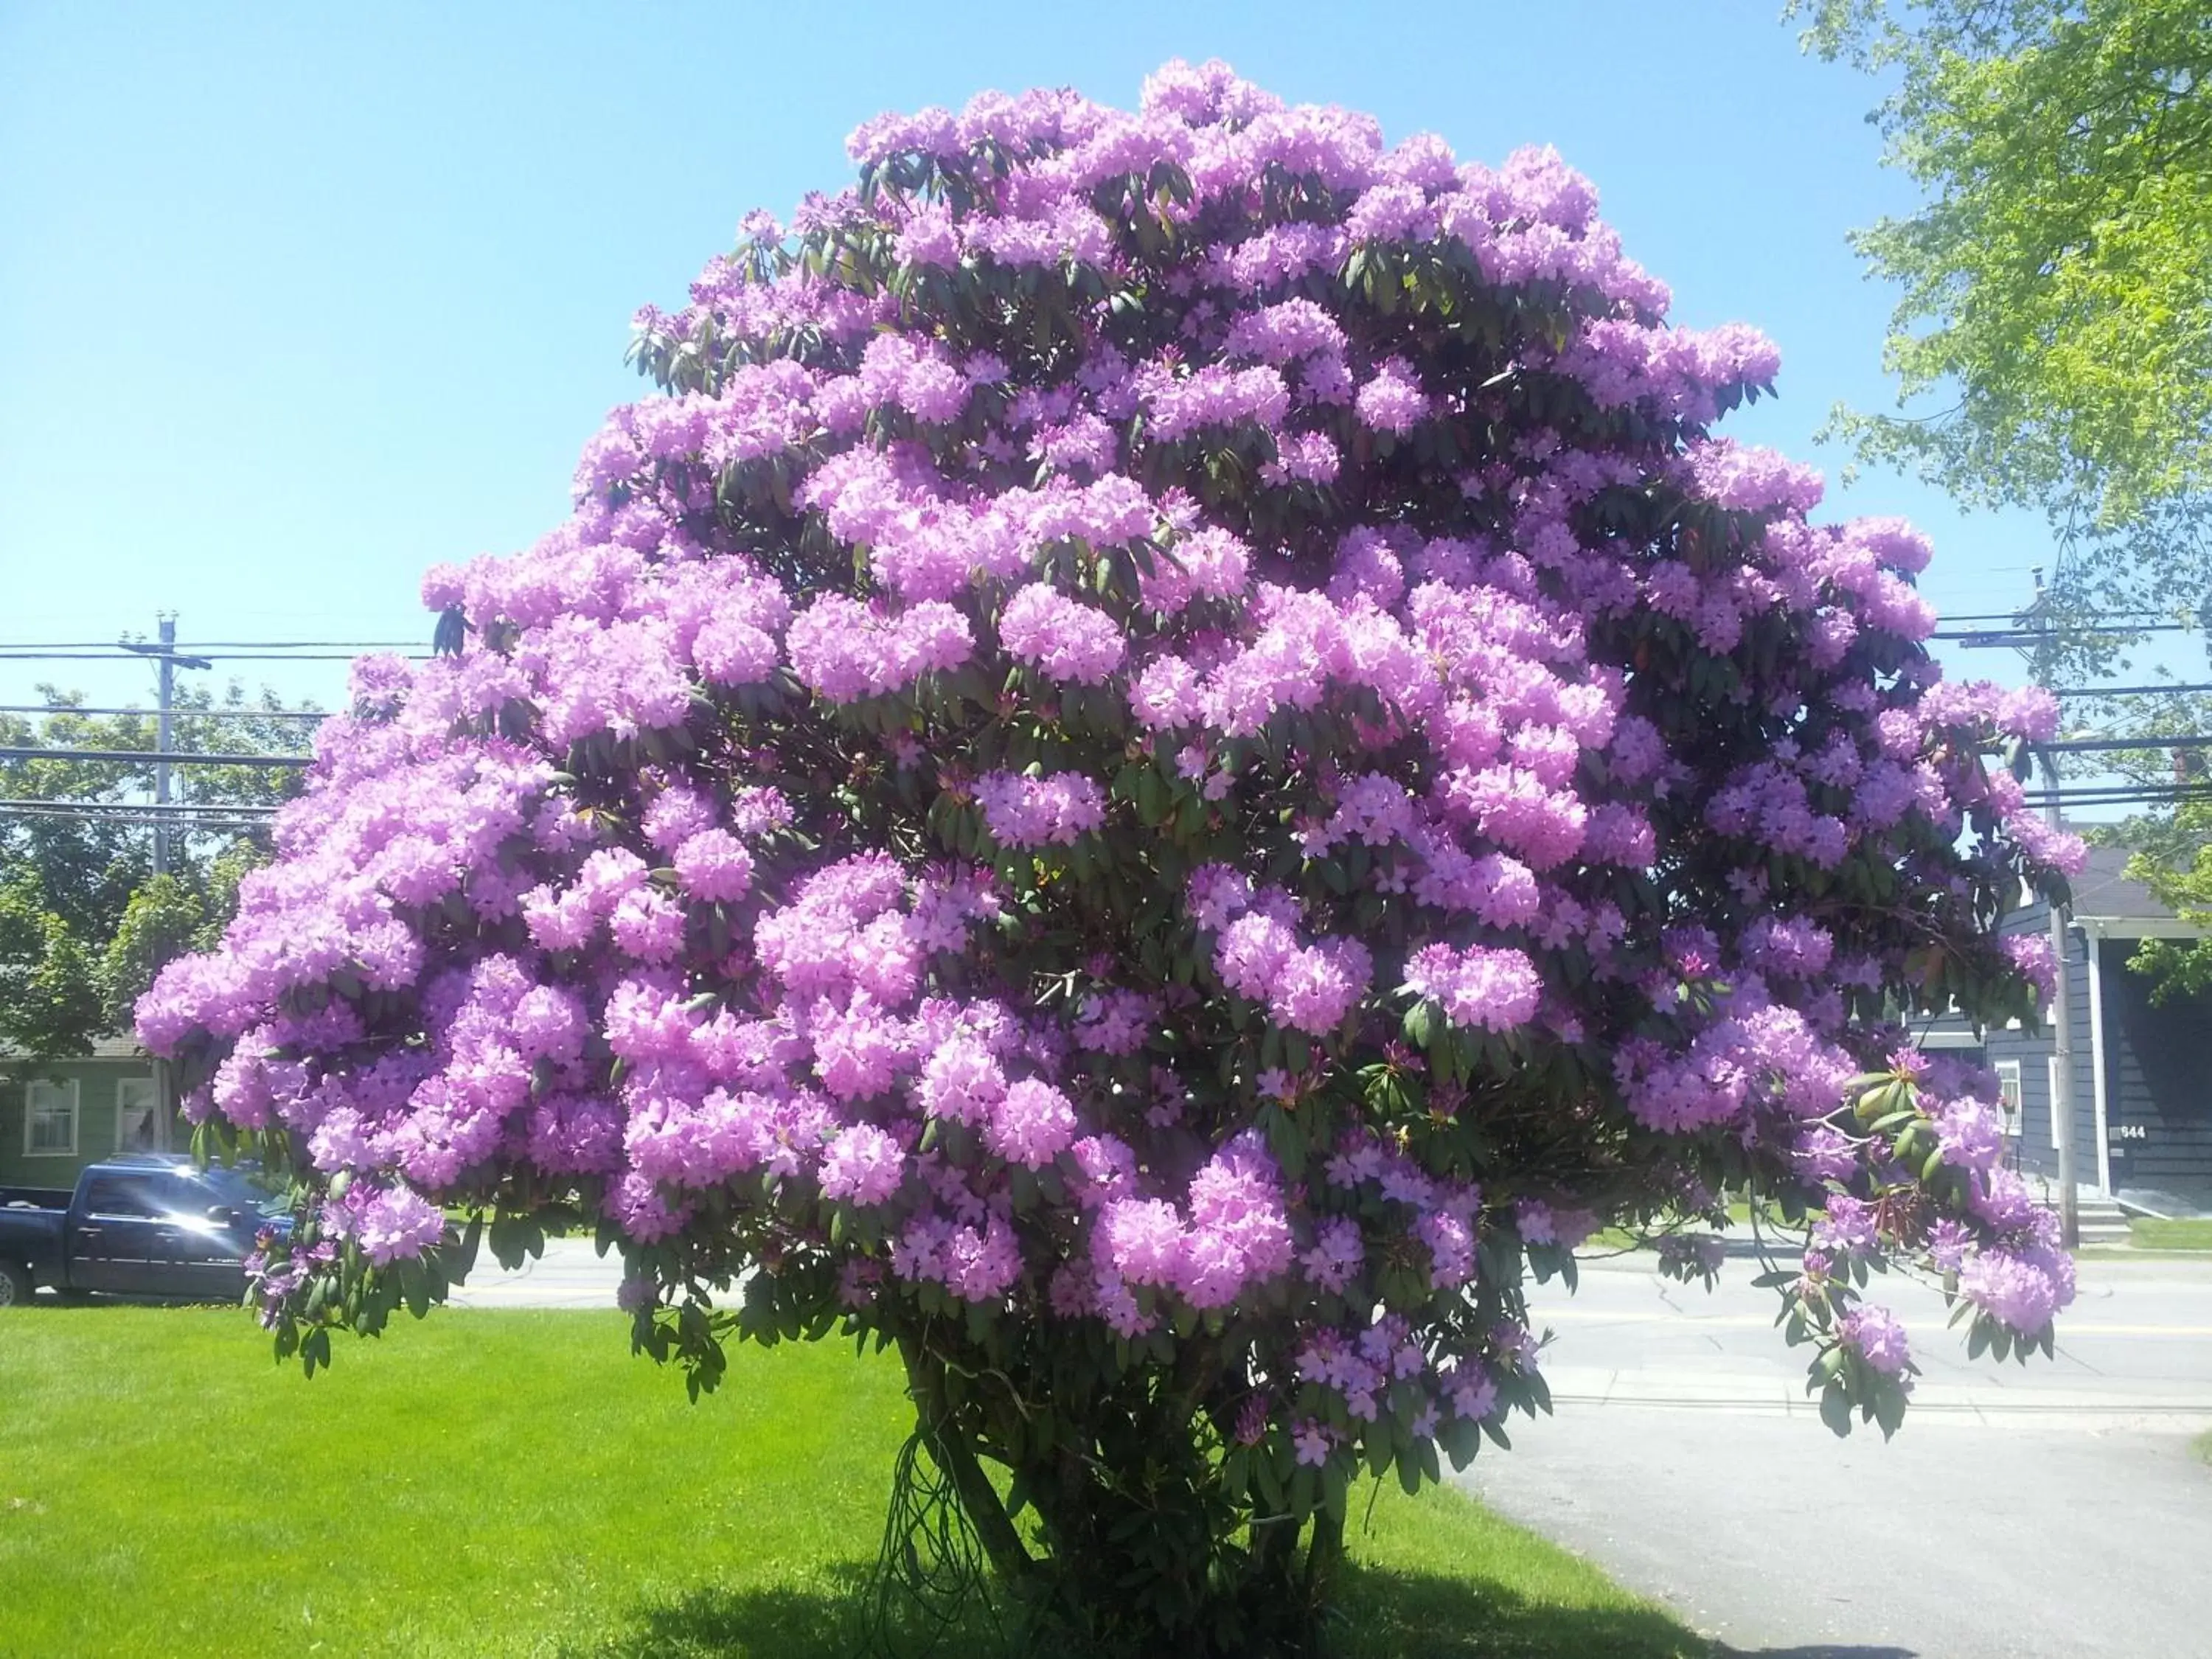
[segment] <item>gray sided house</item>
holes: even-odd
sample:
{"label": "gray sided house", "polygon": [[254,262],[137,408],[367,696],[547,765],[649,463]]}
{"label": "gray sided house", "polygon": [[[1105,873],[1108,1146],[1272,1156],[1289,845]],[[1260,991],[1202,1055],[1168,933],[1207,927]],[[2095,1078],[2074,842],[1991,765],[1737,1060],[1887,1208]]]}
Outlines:
{"label": "gray sided house", "polygon": [[[2212,993],[2154,1004],[2151,981],[2126,965],[2143,939],[2201,935],[2124,874],[2125,852],[2098,847],[2074,885],[2066,964],[2072,1060],[2076,1180],[2135,1209],[2159,1215],[2212,1213]],[[1996,1069],[2007,1106],[2009,1159],[2025,1174],[2052,1179],[2057,1172],[2052,1110],[2057,1043],[2050,1028],[2035,1034],[2017,1027],[1977,1034],[1957,1020],[1938,1021],[1920,1039],[1924,1049],[1959,1051]],[[2049,933],[2048,908],[2038,902],[2008,918],[2007,931]]]}
{"label": "gray sided house", "polygon": [[91,1055],[35,1066],[0,1051],[0,1187],[70,1188],[82,1167],[122,1152],[167,1151],[185,1144],[168,1104],[162,1097],[163,1081],[152,1058],[131,1037],[100,1039]]}

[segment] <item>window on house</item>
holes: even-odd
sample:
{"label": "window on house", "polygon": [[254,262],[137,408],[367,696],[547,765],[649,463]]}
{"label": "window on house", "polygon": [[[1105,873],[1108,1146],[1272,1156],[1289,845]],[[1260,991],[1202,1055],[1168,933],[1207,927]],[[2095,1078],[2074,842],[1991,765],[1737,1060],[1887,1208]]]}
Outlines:
{"label": "window on house", "polygon": [[116,1149],[118,1153],[149,1152],[157,1150],[158,1130],[156,1082],[152,1077],[120,1079],[117,1086],[117,1127]]}
{"label": "window on house", "polygon": [[25,1152],[27,1157],[74,1157],[77,1150],[78,1111],[76,1082],[39,1079],[26,1085]]}
{"label": "window on house", "polygon": [[2021,1132],[2022,1102],[2021,1066],[2019,1060],[2000,1060],[1995,1066],[1999,1084],[1999,1103],[2005,1136],[2017,1139]]}

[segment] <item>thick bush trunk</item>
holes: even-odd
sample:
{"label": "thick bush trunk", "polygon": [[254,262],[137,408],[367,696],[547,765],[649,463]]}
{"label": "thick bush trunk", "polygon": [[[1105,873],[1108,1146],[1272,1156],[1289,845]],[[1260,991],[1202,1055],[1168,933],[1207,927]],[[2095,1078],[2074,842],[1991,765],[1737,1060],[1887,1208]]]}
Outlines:
{"label": "thick bush trunk", "polygon": [[[970,1395],[957,1407],[948,1401],[944,1361],[910,1341],[902,1345],[920,1425],[1001,1588],[1066,1651],[1088,1655],[1292,1656],[1313,1653],[1342,1551],[1342,1522],[1317,1513],[1309,1524],[1285,1516],[1244,1525],[1218,1491],[1218,1473],[1191,1418],[1171,1405],[1066,1433],[1044,1454],[1013,1464],[999,1455],[982,1425],[989,1409]],[[1022,1508],[1033,1513],[1030,1540],[985,1467],[987,1459],[1007,1468]]]}

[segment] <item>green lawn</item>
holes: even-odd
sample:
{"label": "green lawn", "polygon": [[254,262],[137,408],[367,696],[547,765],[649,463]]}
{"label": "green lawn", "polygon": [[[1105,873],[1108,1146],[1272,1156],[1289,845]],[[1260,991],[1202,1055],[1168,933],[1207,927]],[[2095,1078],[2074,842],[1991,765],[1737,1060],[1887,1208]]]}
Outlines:
{"label": "green lawn", "polygon": [[2138,1249],[2177,1251],[2212,1251],[2212,1219],[2165,1219],[2145,1217],[2130,1217],[2129,1223],[2132,1244]]}
{"label": "green lawn", "polygon": [[[447,1310],[374,1343],[346,1343],[332,1371],[311,1382],[272,1364],[262,1337],[234,1310],[40,1307],[0,1315],[0,1659],[131,1659],[131,1656],[546,1656],[550,1659],[833,1659],[853,1652],[852,1593],[877,1552],[891,1462],[908,1421],[896,1367],[834,1346],[738,1352],[721,1392],[691,1407],[677,1376],[629,1355],[624,1322],[610,1314]],[[1527,1659],[1689,1659],[1706,1644],[1581,1561],[1445,1491],[1408,1501],[1391,1486],[1362,1531],[1366,1492],[1357,1497],[1340,1650],[1351,1659],[1410,1656],[1525,1656]]]}

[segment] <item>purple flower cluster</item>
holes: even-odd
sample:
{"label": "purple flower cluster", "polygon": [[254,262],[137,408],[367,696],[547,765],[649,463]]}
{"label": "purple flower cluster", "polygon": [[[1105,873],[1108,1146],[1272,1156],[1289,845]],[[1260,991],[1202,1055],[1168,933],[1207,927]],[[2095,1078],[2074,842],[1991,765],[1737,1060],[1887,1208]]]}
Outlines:
{"label": "purple flower cluster", "polygon": [[2046,1243],[2033,1242],[2009,1249],[2002,1248],[1981,1250],[1965,1261],[1959,1269],[1960,1294],[2010,1329],[2029,1337],[2039,1336],[2049,1328],[2053,1314],[2073,1302],[2075,1276],[2072,1259]]}
{"label": "purple flower cluster", "polygon": [[[1062,1321],[1139,1366],[1229,1328],[1250,1346],[1219,1372],[1267,1407],[1255,1440],[1310,1463],[1357,1455],[1376,1425],[1426,1445],[1532,1398],[1512,1257],[1716,1188],[1723,1164],[1826,1203],[1820,1246],[1840,1256],[1917,1245],[1881,1233],[1881,1192],[1902,1186],[1965,1193],[1936,1249],[1977,1306],[2022,1334],[2042,1329],[2072,1285],[1997,1158],[1985,1079],[1929,1076],[1926,1151],[1910,1160],[1844,1110],[1845,1087],[1897,1046],[1888,1011],[1927,1000],[1929,945],[1979,1011],[2006,1015],[2049,981],[2035,945],[1989,935],[1976,882],[2039,880],[2079,862],[1990,757],[2056,719],[2047,698],[1945,684],[1925,652],[1924,541],[1890,520],[1814,525],[1817,477],[1709,428],[1778,364],[1754,331],[1674,328],[1665,292],[1595,216],[1595,191],[1548,150],[1482,167],[1341,110],[1289,107],[1218,66],[1169,65],[1133,114],[1052,92],[870,122],[851,139],[864,185],[749,228],[677,313],[641,316],[637,354],[664,390],[612,414],[580,459],[572,515],[529,550],[432,571],[422,592],[465,641],[427,663],[366,659],[220,950],[172,963],[138,1008],[139,1033],[187,1078],[188,1109],[354,1182],[323,1222],[379,1268],[435,1247],[444,1205],[556,1193],[593,1205],[629,1246],[641,1320],[738,1270],[877,1330],[960,1310],[970,1338]],[[1866,1312],[1842,1338],[1884,1376],[1905,1365],[1901,1335]],[[1479,304],[1504,334],[1431,353],[1413,343]],[[301,1300],[330,1259],[270,1269],[277,1305]]]}
{"label": "purple flower cluster", "polygon": [[1035,583],[1019,589],[1008,602],[999,621],[1000,637],[1008,653],[1018,660],[1034,665],[1050,678],[1086,684],[1102,684],[1121,665],[1125,650],[1124,635],[1110,616],[1067,598],[1048,584]]}
{"label": "purple flower cluster", "polygon": [[1843,1315],[1838,1322],[1843,1344],[1879,1374],[1893,1378],[1903,1376],[1911,1364],[1909,1340],[1903,1326],[1889,1310],[1875,1305],[1861,1305]]}
{"label": "purple flower cluster", "polygon": [[338,1199],[324,1204],[321,1227],[327,1235],[356,1246],[370,1261],[380,1266],[418,1255],[441,1238],[446,1224],[443,1211],[402,1182],[379,1188],[364,1182],[356,1182]]}
{"label": "purple flower cluster", "polygon": [[1534,1014],[1542,993],[1542,981],[1524,952],[1472,946],[1458,951],[1442,944],[1425,946],[1407,959],[1405,978],[1407,988],[1420,1000],[1436,1002],[1453,1024],[1504,1032],[1528,1024]]}
{"label": "purple flower cluster", "polygon": [[1061,773],[1042,778],[994,773],[976,781],[973,791],[992,836],[1004,846],[1031,848],[1054,843],[1070,844],[1084,833],[1098,829],[1104,820],[1104,796],[1094,780],[1082,774]]}
{"label": "purple flower cluster", "polygon": [[1253,892],[1231,874],[1227,890],[1218,886],[1219,866],[1211,866],[1194,878],[1193,915],[1202,925],[1219,930],[1212,962],[1224,988],[1267,1006],[1278,1025],[1321,1037],[1332,1034],[1369,988],[1373,963],[1370,951],[1357,939],[1339,937],[1307,944],[1297,924],[1297,902],[1278,888]]}

